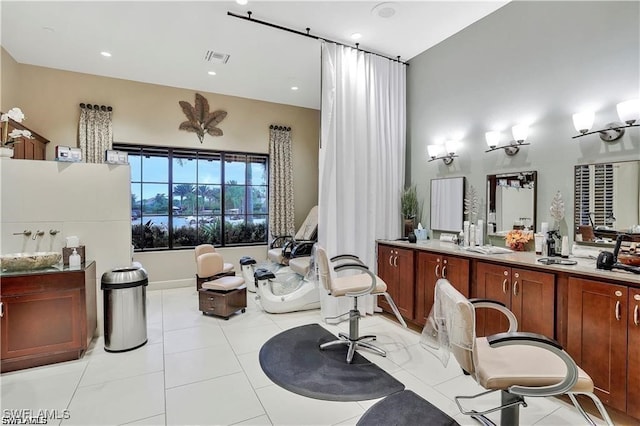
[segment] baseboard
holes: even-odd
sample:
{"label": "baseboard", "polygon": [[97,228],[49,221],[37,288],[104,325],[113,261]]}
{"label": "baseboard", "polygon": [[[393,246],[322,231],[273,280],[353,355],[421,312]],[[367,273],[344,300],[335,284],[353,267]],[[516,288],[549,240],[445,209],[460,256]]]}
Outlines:
{"label": "baseboard", "polygon": [[161,290],[186,287],[191,287],[196,288],[196,282],[195,278],[188,278],[190,279],[185,279],[162,281],[158,281],[150,282],[147,289],[148,291]]}

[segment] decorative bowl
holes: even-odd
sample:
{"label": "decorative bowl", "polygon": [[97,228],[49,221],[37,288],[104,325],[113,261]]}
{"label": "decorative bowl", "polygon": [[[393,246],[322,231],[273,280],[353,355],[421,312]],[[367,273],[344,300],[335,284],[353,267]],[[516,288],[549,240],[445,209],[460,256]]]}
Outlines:
{"label": "decorative bowl", "polygon": [[40,269],[50,267],[60,262],[62,256],[61,253],[55,252],[36,252],[34,253],[16,253],[1,255],[0,258],[0,268],[4,271],[19,271]]}

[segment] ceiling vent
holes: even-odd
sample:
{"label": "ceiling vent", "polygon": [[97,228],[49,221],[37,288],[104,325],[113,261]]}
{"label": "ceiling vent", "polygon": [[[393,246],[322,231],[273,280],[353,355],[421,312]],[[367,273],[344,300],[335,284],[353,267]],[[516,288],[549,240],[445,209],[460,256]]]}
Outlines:
{"label": "ceiling vent", "polygon": [[231,56],[228,54],[221,53],[210,50],[207,50],[204,56],[204,60],[213,63],[226,64]]}

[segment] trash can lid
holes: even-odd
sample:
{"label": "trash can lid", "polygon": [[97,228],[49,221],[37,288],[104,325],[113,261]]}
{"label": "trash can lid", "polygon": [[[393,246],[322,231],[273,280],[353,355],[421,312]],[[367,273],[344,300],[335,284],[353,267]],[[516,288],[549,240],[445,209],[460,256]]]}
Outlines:
{"label": "trash can lid", "polygon": [[135,266],[131,266],[127,267],[116,268],[106,272],[102,276],[101,282],[104,287],[104,285],[113,286],[129,286],[132,284],[141,284],[146,285],[148,281],[148,274],[144,268]]}

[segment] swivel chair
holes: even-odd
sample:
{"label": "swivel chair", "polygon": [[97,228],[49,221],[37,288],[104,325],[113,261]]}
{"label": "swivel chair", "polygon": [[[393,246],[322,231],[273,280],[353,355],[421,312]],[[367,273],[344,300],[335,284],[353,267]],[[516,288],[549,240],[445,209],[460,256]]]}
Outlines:
{"label": "swivel chair", "polygon": [[243,277],[222,275],[224,263],[222,257],[219,253],[204,253],[197,257],[197,275],[200,287],[198,291],[199,297],[199,309],[204,314],[208,314],[217,316],[227,319],[233,314],[238,311],[245,312],[246,308],[246,288]]}
{"label": "swivel chair", "polygon": [[[594,384],[588,374],[578,367],[571,357],[557,342],[539,334],[517,331],[517,320],[513,313],[499,303],[485,300],[468,300],[445,279],[440,279],[436,284],[434,305],[422,334],[421,344],[427,348],[437,349],[445,364],[450,352],[465,372],[487,391],[473,396],[457,396],[455,400],[461,412],[472,417],[484,425],[495,425],[484,415],[501,410],[500,424],[514,426],[519,425],[519,406],[527,406],[524,397],[542,397],[566,394],[589,424],[595,425],[577,400],[576,395],[584,395],[592,399],[607,425],[613,425],[605,407],[593,392]],[[509,331],[485,337],[475,337],[475,308],[493,308],[503,313],[510,322]],[[496,391],[501,391],[501,405],[484,411],[465,410],[460,400],[470,400]]]}
{"label": "swivel chair", "polygon": [[310,257],[311,249],[317,238],[318,214],[318,207],[314,206],[310,211],[302,224],[294,236],[285,235],[277,236],[271,241],[269,250],[267,255],[268,259],[276,263],[284,265],[288,265],[291,258],[298,257]]}
{"label": "swivel chair", "polygon": [[[339,339],[321,344],[320,351],[336,345],[344,345],[348,346],[346,359],[347,363],[351,363],[356,349],[361,348],[368,349],[382,356],[386,356],[386,352],[369,342],[377,339],[375,335],[359,336],[359,321],[361,317],[357,301],[359,296],[370,295],[384,295],[399,321],[406,328],[407,326],[393,300],[387,292],[387,286],[385,282],[374,274],[364,265],[355,261],[351,263],[340,263],[331,269],[327,254],[324,248],[317,246],[315,252],[319,281],[331,297],[353,297],[353,308],[347,313],[340,316],[348,316],[349,324],[349,334],[339,333]],[[336,277],[332,273],[346,270],[354,270],[360,272],[355,275]],[[336,256],[331,261],[339,260],[341,256]]]}

